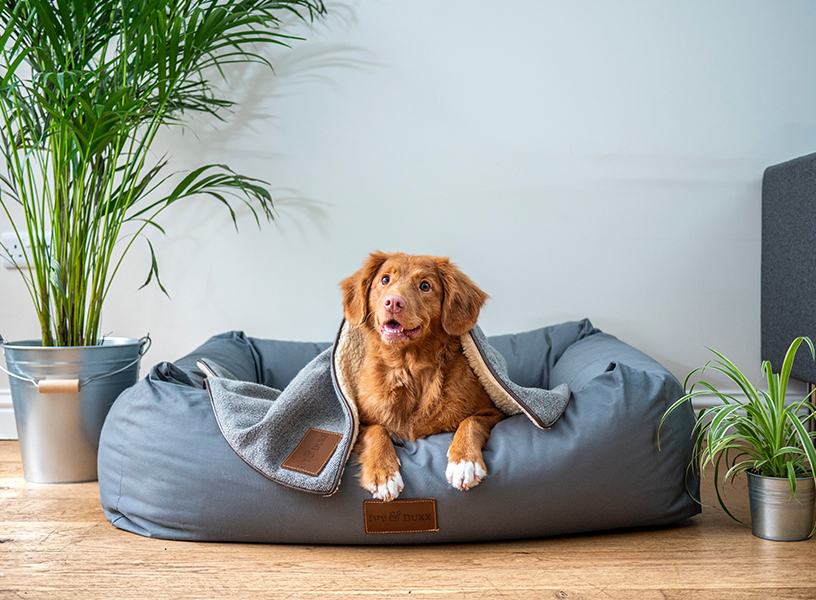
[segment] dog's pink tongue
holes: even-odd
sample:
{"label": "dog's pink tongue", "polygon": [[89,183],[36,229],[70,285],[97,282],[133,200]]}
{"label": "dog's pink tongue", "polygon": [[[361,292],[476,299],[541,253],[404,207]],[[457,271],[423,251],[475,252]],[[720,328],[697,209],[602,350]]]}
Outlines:
{"label": "dog's pink tongue", "polygon": [[399,333],[403,331],[402,325],[395,321],[389,321],[383,325],[383,330],[388,333]]}

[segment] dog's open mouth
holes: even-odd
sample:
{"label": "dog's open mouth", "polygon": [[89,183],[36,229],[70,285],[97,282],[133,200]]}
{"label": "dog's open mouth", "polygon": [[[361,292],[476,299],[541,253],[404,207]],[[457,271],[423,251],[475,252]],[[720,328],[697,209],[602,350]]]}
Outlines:
{"label": "dog's open mouth", "polygon": [[382,339],[388,342],[396,342],[412,340],[418,335],[421,329],[421,325],[407,331],[398,321],[392,319],[381,325],[380,330]]}

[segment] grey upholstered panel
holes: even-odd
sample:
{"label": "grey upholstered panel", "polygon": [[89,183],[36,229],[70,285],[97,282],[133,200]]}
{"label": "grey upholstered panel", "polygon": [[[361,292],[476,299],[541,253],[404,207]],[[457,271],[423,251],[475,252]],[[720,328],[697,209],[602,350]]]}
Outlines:
{"label": "grey upholstered panel", "polygon": [[583,320],[512,336],[491,337],[490,343],[502,353],[519,384],[552,386],[568,382],[575,394],[562,418],[549,430],[539,430],[524,416],[509,417],[496,426],[484,452],[489,476],[468,493],[455,490],[445,482],[446,452],[451,433],[397,446],[405,488],[400,498],[436,498],[440,532],[366,535],[363,520],[363,502],[371,496],[356,484],[356,465],[350,461],[338,493],[327,498],[290,490],[271,482],[241,461],[224,441],[215,422],[210,402],[194,366],[196,356],[209,355],[233,373],[281,388],[327,344],[261,341],[236,333],[220,335],[175,364],[157,364],[145,379],[124,393],[113,406],[103,430],[99,458],[100,493],[104,510],[114,526],[143,535],[165,539],[286,543],[369,544],[406,544],[511,539],[670,523],[698,514],[699,506],[688,494],[687,487],[696,493],[697,480],[686,481],[686,467],[690,459],[692,410],[676,413],[661,434],[662,452],[657,449],[657,424],[665,408],[681,394],[680,384],[662,365]]}
{"label": "grey upholstered panel", "polygon": [[[795,337],[806,336],[816,340],[816,313],[813,309],[813,299],[816,293],[816,209],[816,153],[766,168],[763,178],[762,199],[761,323],[761,359],[771,361],[774,372],[779,372],[786,352]],[[816,383],[816,365],[805,349],[800,349],[791,374],[802,380]]]}

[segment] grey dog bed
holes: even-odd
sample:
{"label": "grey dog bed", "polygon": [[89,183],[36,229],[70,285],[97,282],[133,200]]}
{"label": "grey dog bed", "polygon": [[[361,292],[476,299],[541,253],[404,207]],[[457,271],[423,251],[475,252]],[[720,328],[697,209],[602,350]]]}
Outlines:
{"label": "grey dog bed", "polygon": [[356,484],[357,466],[352,457],[330,496],[295,490],[271,481],[237,454],[220,431],[198,361],[204,357],[236,379],[283,391],[332,345],[255,339],[235,331],[214,337],[180,361],[155,365],[144,379],[123,393],[114,404],[103,427],[99,451],[99,481],[101,501],[107,517],[115,526],[144,536],[178,540],[321,544],[410,544],[513,539],[672,523],[699,513],[697,479],[688,475],[694,418],[691,408],[673,413],[660,432],[660,450],[657,444],[658,423],[666,408],[683,393],[679,381],[657,362],[584,320],[513,335],[489,337],[486,342],[506,360],[507,378],[522,388],[550,389],[567,383],[573,394],[561,417],[548,429],[542,429],[525,413],[509,417],[495,427],[483,453],[489,475],[468,492],[457,491],[444,480],[450,433],[396,446],[405,487],[398,500],[434,499],[434,530],[403,533],[367,533],[371,495]]}

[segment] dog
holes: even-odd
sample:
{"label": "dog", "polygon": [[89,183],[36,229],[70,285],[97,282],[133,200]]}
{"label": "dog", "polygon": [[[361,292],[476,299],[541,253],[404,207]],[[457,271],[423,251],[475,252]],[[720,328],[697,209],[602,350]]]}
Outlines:
{"label": "dog", "polygon": [[443,432],[455,432],[448,450],[447,480],[453,487],[465,491],[477,485],[487,474],[482,451],[493,427],[505,417],[494,405],[468,363],[459,338],[474,327],[488,295],[446,257],[420,256],[374,252],[365,261],[361,269],[341,282],[345,319],[352,324],[362,326],[366,341],[358,388],[358,409],[361,427],[354,451],[360,464],[359,482],[375,499],[390,501],[398,497],[404,485],[392,439],[412,441]]}

